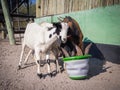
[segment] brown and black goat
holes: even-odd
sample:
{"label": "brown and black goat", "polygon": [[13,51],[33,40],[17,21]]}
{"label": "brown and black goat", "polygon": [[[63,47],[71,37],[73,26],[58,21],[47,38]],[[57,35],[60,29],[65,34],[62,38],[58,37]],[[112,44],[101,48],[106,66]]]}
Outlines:
{"label": "brown and black goat", "polygon": [[69,26],[68,35],[68,39],[66,43],[61,45],[61,47],[63,47],[69,54],[69,56],[79,55],[83,55],[84,51],[83,53],[83,41],[82,43],[83,38],[83,34],[77,21],[71,17],[69,16],[64,17],[66,18],[59,17],[61,18],[57,18],[62,22],[67,22]]}

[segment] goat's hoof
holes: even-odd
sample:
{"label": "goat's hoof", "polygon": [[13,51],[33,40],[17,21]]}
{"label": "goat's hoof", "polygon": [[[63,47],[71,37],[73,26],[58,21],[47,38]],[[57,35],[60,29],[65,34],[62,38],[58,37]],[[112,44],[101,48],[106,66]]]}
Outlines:
{"label": "goat's hoof", "polygon": [[62,73],[65,69],[61,67],[60,69],[60,73]]}
{"label": "goat's hoof", "polygon": [[51,73],[47,74],[52,78],[53,74]]}
{"label": "goat's hoof", "polygon": [[37,76],[41,79],[43,75],[42,76],[42,72],[41,74],[37,74]]}
{"label": "goat's hoof", "polygon": [[21,68],[21,66],[19,65],[17,70],[20,70]]}

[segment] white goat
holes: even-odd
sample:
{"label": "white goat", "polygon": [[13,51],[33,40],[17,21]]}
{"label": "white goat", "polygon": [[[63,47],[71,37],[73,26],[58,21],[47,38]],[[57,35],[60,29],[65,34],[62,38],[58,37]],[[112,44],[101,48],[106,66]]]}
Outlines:
{"label": "white goat", "polygon": [[[52,48],[55,47],[51,45],[56,42],[59,39],[61,39],[62,42],[65,43],[67,39],[67,35],[68,27],[67,23],[63,23],[64,22],[60,23],[54,23],[50,25],[54,27],[49,28],[47,27],[41,26],[35,23],[31,23],[27,25],[24,36],[24,40],[22,44],[22,50],[19,63],[19,68],[21,67],[22,63],[22,59],[25,47],[26,46],[27,46],[31,49],[29,53],[31,53],[32,50],[35,51],[35,54],[34,54],[36,62],[38,68],[37,69],[37,74],[40,78],[42,77],[42,73],[40,71],[40,65],[41,53],[45,52],[45,53],[49,52],[47,51],[50,50],[51,46]],[[48,57],[49,60],[49,55],[47,55],[45,56]],[[48,71],[50,71],[49,69]]]}

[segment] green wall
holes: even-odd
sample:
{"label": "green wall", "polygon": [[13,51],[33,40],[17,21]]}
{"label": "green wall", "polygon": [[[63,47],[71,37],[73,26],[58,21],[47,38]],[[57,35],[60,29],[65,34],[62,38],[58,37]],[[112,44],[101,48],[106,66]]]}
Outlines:
{"label": "green wall", "polygon": [[54,22],[58,21],[57,17],[62,16],[62,17],[66,16],[70,16],[74,18],[79,24],[84,35],[84,41],[86,41],[86,39],[91,41],[95,43],[107,44],[116,45],[120,45],[120,5],[113,5],[115,6],[103,7],[90,10],[75,12],[73,12],[71,13],[58,15],[45,17],[40,18],[36,18],[35,20],[37,23],[45,21],[50,22]]}

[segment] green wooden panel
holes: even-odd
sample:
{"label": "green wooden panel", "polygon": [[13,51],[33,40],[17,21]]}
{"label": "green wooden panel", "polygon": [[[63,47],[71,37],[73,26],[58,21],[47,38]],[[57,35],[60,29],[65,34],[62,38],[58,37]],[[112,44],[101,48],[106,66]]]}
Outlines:
{"label": "green wooden panel", "polygon": [[[95,43],[109,44],[116,45],[120,45],[120,5],[113,5],[115,6],[103,7],[90,10],[75,12],[64,14],[52,16],[51,17],[52,18],[47,21],[52,22],[57,22],[58,20],[57,18],[61,16],[63,17],[68,16],[70,16],[74,18],[79,24],[81,28],[84,35],[84,41],[89,40]],[[42,18],[37,18],[36,21],[39,20],[41,21],[43,18],[41,19]],[[50,16],[48,17],[49,19],[50,17]]]}
{"label": "green wooden panel", "polygon": [[48,17],[36,18],[35,21],[36,23],[47,22],[49,22],[50,24],[51,20],[51,16],[46,16]]}

